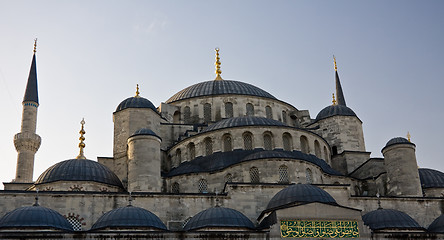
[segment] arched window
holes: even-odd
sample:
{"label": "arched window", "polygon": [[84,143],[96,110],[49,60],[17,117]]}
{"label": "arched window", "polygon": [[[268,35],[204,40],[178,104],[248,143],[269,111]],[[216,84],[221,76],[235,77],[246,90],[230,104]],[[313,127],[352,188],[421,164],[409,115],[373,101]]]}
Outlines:
{"label": "arched window", "polygon": [[284,133],[283,136],[283,149],[286,151],[290,151],[294,150],[291,148],[293,148],[292,143],[292,138],[290,134],[288,133]]}
{"label": "arched window", "polygon": [[211,138],[208,137],[204,139],[205,155],[206,156],[208,156],[212,154],[213,152],[213,144]]}
{"label": "arched window", "polygon": [[246,132],[243,134],[244,148],[246,150],[253,150],[253,137],[251,133],[250,132]]}
{"label": "arched window", "polygon": [[198,183],[198,192],[201,193],[208,193],[208,185],[206,180],[204,179],[200,179]]}
{"label": "arched window", "polygon": [[225,117],[228,118],[232,118],[233,116],[233,104],[231,102],[227,102],[226,104],[225,102]]}
{"label": "arched window", "polygon": [[301,146],[301,150],[303,153],[307,153],[307,155],[310,151],[309,150],[308,140],[306,136],[301,136],[300,139]]}
{"label": "arched window", "polygon": [[188,146],[188,151],[189,159],[190,161],[194,159],[195,157],[195,147],[194,143],[189,143]]}
{"label": "arched window", "polygon": [[223,151],[225,152],[232,151],[232,138],[230,134],[225,134],[223,137]]}
{"label": "arched window", "polygon": [[289,183],[288,168],[287,166],[283,165],[282,164],[279,168],[279,183]]}
{"label": "arched window", "polygon": [[180,112],[179,111],[175,111],[173,115],[173,123],[180,123]]}
{"label": "arched window", "polygon": [[259,175],[259,171],[257,167],[252,167],[249,172],[250,174],[250,182],[253,183],[259,183],[260,181]]}
{"label": "arched window", "polygon": [[272,110],[270,106],[266,106],[265,109],[266,114],[266,118],[272,119],[273,118],[272,114]]}
{"label": "arched window", "polygon": [[254,107],[251,103],[247,103],[246,106],[246,115],[249,116],[254,116]]}
{"label": "arched window", "polygon": [[313,182],[312,172],[311,170],[307,168],[306,171],[306,183],[308,184],[312,184]]}
{"label": "arched window", "polygon": [[192,122],[191,119],[191,111],[189,106],[185,106],[187,107],[184,107],[184,123],[188,124]]}
{"label": "arched window", "polygon": [[316,139],[314,142],[315,151],[315,155],[319,158],[321,158],[321,148],[319,143]]}
{"label": "arched window", "polygon": [[179,183],[175,182],[174,182],[171,187],[171,192],[174,193],[180,193],[180,187]]}
{"label": "arched window", "polygon": [[212,118],[211,115],[211,104],[209,103],[205,103],[204,106],[204,121],[206,122],[210,122]]}
{"label": "arched window", "polygon": [[267,150],[272,150],[273,148],[273,142],[272,137],[270,133],[264,133],[263,137],[264,139],[264,149]]}
{"label": "arched window", "polygon": [[173,165],[173,167],[178,167],[176,166],[180,165],[181,161],[181,151],[182,150],[178,149],[176,151],[175,161]]}
{"label": "arched window", "polygon": [[332,149],[333,155],[337,155],[338,153],[337,146],[333,146]]}
{"label": "arched window", "polygon": [[286,124],[287,124],[287,115],[286,111],[282,111],[282,122]]}
{"label": "arched window", "polygon": [[323,151],[324,149],[324,160],[327,161],[328,161],[329,157],[328,159],[328,151],[326,147],[324,145]]}
{"label": "arched window", "polygon": [[228,173],[225,177],[225,182],[231,183],[233,178],[232,174]]}

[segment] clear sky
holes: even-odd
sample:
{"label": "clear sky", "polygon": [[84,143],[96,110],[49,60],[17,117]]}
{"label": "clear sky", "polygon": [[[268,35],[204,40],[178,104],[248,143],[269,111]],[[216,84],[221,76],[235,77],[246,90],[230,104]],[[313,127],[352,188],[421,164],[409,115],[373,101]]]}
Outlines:
{"label": "clear sky", "polygon": [[0,0],[0,100],[2,104],[0,123],[0,181],[10,182],[15,176],[17,154],[13,144],[13,136],[20,131],[22,101],[31,62],[34,37],[38,37],[37,66],[40,102],[37,131],[42,138],[42,144],[36,155],[34,174],[34,180],[46,169],[57,162],[76,157],[81,118],[85,118],[86,142],[85,156],[96,161],[97,156],[112,156],[113,126],[112,115],[120,101],[134,95],[136,83],[140,84],[141,95],[157,106],[182,89],[195,83],[214,79],[214,47],[221,48],[222,78],[241,81],[255,85],[299,109],[308,109],[313,119],[321,109],[331,104],[331,95],[334,91],[334,72],[332,55],[335,55],[347,105],[353,109],[362,121],[367,150],[372,152],[372,157],[381,157],[381,149],[389,139],[411,133],[413,142],[417,145],[418,166],[444,170],[441,146],[444,135],[444,113],[442,105],[444,101],[444,1],[409,1],[405,0],[377,1],[246,1],[39,1],[10,1]]}

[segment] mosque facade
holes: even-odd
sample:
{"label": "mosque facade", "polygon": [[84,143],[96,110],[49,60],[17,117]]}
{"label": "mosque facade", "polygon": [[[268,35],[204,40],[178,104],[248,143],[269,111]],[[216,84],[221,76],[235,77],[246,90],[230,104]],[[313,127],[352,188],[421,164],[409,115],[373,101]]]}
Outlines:
{"label": "mosque facade", "polygon": [[431,169],[418,168],[415,152],[417,146],[407,137],[390,138],[382,150],[383,158],[372,158],[366,150],[361,120],[346,103],[335,61],[336,94],[332,103],[312,118],[308,110],[302,110],[251,84],[222,78],[219,49],[216,49],[216,78],[184,88],[156,107],[137,90],[135,96],[123,100],[112,114],[114,123],[113,156],[91,160],[84,157],[85,121],[81,122],[79,153],[77,157],[56,163],[33,180],[34,156],[40,147],[41,139],[36,131],[38,100],[36,55],[35,47],[24,97],[21,131],[13,137],[18,154],[15,180],[4,183],[4,190],[0,191],[0,239],[280,239],[284,238],[303,239],[444,239],[444,173]]}

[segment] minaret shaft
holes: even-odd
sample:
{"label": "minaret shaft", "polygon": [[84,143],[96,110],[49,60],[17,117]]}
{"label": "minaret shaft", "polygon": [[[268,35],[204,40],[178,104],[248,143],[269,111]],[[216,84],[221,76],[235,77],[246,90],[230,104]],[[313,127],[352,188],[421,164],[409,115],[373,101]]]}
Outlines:
{"label": "minaret shaft", "polygon": [[34,158],[36,153],[40,146],[41,140],[40,136],[36,134],[37,118],[37,111],[39,104],[38,99],[36,65],[35,50],[35,44],[34,49],[34,53],[26,89],[23,102],[23,107],[21,127],[21,132],[16,134],[14,137],[14,144],[18,153],[16,175],[14,182],[21,183],[31,183],[33,180]]}

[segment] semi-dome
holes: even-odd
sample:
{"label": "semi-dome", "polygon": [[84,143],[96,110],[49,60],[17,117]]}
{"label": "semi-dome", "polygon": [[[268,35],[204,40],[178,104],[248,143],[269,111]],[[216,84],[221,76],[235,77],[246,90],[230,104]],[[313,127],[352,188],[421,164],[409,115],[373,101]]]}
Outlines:
{"label": "semi-dome", "polygon": [[188,231],[191,230],[195,230],[203,228],[214,228],[221,227],[225,229],[228,228],[254,229],[255,227],[254,225],[245,215],[238,211],[230,208],[218,207],[213,207],[198,213],[190,219],[184,227],[184,230]]}
{"label": "semi-dome", "polygon": [[207,132],[221,129],[244,126],[288,126],[283,123],[279,121],[267,118],[262,117],[248,116],[243,116],[241,117],[235,117],[222,120],[211,125],[206,128],[203,132]]}
{"label": "semi-dome", "polygon": [[14,229],[18,228],[23,229],[51,229],[73,231],[71,224],[60,214],[54,210],[37,205],[18,208],[10,212],[3,216],[0,220],[0,229]]}
{"label": "semi-dome", "polygon": [[195,84],[180,91],[167,100],[166,103],[170,103],[186,99],[198,97],[210,96],[230,94],[237,95],[245,95],[276,99],[276,98],[269,93],[253,85],[237,81],[229,80],[213,80],[211,81],[207,81]]}
{"label": "semi-dome", "polygon": [[317,202],[329,204],[337,204],[334,198],[328,193],[324,190],[316,186],[308,184],[295,184],[283,189],[276,194],[270,201],[267,206],[267,210],[278,207],[293,203],[306,203]]}
{"label": "semi-dome", "polygon": [[88,181],[97,182],[123,188],[123,186],[120,180],[114,172],[113,172],[107,167],[95,161],[90,160],[86,159],[70,159],[58,163],[52,166],[42,173],[39,177],[35,183],[35,185],[54,182],[59,181]]}
{"label": "semi-dome", "polygon": [[131,137],[139,135],[148,135],[155,136],[159,138],[160,138],[155,132],[148,128],[142,128],[138,130],[135,133],[130,136]]}
{"label": "semi-dome", "polygon": [[420,168],[422,169],[418,169],[422,188],[444,188],[444,173],[441,172],[436,170],[424,168]]}
{"label": "semi-dome", "polygon": [[130,206],[123,207],[112,210],[106,213],[98,219],[91,229],[94,230],[110,228],[132,228],[130,229],[139,228],[153,228],[161,230],[168,230],[164,224],[156,215],[149,211],[145,209],[139,207],[135,207],[130,205]]}
{"label": "semi-dome", "polygon": [[329,117],[336,116],[353,116],[357,117],[357,116],[353,110],[348,107],[344,105],[330,105],[321,110],[316,117],[317,122],[318,121]]}
{"label": "semi-dome", "polygon": [[444,233],[444,213],[437,218],[429,225],[428,230],[429,232]]}
{"label": "semi-dome", "polygon": [[422,230],[424,229],[412,218],[407,214],[403,212],[397,210],[389,209],[377,209],[366,214],[362,217],[365,225],[369,226],[373,230],[395,229]]}
{"label": "semi-dome", "polygon": [[157,110],[153,104],[148,99],[138,96],[134,96],[136,97],[130,97],[122,101],[117,107],[115,112],[118,112],[125,109],[130,108],[149,108],[156,112],[157,112]]}

